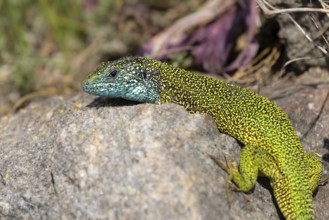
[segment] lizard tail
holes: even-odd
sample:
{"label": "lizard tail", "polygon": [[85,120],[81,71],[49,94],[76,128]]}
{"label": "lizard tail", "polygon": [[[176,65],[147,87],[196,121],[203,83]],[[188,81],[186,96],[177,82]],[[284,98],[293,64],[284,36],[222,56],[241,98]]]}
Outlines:
{"label": "lizard tail", "polygon": [[281,180],[280,182],[274,182],[273,184],[274,194],[280,209],[287,220],[314,220],[315,218],[314,216],[315,214],[313,206],[311,190],[304,191],[299,189],[301,188],[295,190],[291,190],[291,187],[287,187],[288,181]]}

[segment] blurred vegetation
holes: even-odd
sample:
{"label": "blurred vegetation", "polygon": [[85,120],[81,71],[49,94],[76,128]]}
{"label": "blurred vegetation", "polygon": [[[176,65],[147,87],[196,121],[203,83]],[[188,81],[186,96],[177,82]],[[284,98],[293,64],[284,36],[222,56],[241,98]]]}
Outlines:
{"label": "blurred vegetation", "polygon": [[[118,3],[116,0],[103,1],[103,4],[95,4],[97,1],[85,1],[83,5],[81,1],[75,0],[71,1],[59,0],[52,1],[48,0],[2,0],[0,3],[0,29],[3,30],[0,36],[0,45],[1,49],[0,58],[1,66],[8,65],[6,69],[9,73],[11,83],[18,91],[21,96],[37,89],[44,84],[38,80],[38,71],[48,70],[50,74],[59,71],[64,75],[71,73],[74,67],[71,62],[74,55],[88,46],[88,42],[92,36],[92,31],[89,27],[93,27],[97,21],[98,26],[107,22],[106,18],[99,11],[106,11],[107,14],[111,13]],[[95,7],[95,10],[91,11],[88,7]],[[52,78],[55,76],[47,76]]]}
{"label": "blurred vegetation", "polygon": [[[101,61],[119,58],[123,56],[135,54],[151,37],[173,24],[180,18],[199,10],[206,1],[200,0],[0,0],[0,112],[0,116],[17,109],[37,98],[58,95],[69,95],[80,90],[80,83]],[[229,76],[228,81],[246,85],[269,76],[269,71],[256,71],[264,66],[266,70],[273,66],[283,50],[273,43],[276,39],[276,32],[280,29],[274,20],[268,22],[269,26],[263,20],[265,36],[259,38],[269,42],[271,46],[269,51],[266,43],[260,42],[264,45],[264,57],[256,58],[249,71],[236,72],[233,77]],[[175,65],[185,68],[192,66],[194,60],[187,58],[189,54],[184,52],[168,56],[168,60]],[[276,77],[281,77],[280,68]],[[252,73],[259,72],[258,76]],[[243,37],[239,38],[243,43]]]}
{"label": "blurred vegetation", "polygon": [[[142,43],[146,41],[150,36],[174,21],[178,17],[196,9],[203,2],[199,0],[182,1],[176,0],[161,0],[157,1],[139,0],[0,0],[0,28],[1,32],[0,41],[0,116],[12,109],[14,105],[21,107],[23,103],[28,103],[32,98],[56,95],[71,94],[79,90],[82,79],[103,60],[113,59],[130,54],[136,53]],[[175,13],[167,12],[168,8],[176,9]]]}
{"label": "blurred vegetation", "polygon": [[0,115],[8,111],[15,103],[28,94],[39,92],[40,96],[48,96],[58,94],[69,94],[79,89],[82,77],[95,67],[106,51],[100,51],[100,47],[109,39],[117,38],[115,28],[111,23],[111,15],[120,5],[122,1],[114,0],[99,1],[95,0],[28,0],[1,0],[0,5],[0,28],[3,32],[0,36]]}

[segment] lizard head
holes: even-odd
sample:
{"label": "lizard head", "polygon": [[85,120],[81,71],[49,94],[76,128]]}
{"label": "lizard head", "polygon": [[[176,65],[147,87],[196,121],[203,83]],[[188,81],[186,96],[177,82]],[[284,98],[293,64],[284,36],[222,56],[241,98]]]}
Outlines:
{"label": "lizard head", "polygon": [[141,57],[129,57],[110,62],[105,62],[99,65],[95,71],[91,74],[88,77],[82,84],[82,89],[86,92],[95,95],[116,98],[122,98],[128,100],[140,102],[158,103],[159,101],[158,83],[160,75],[155,66],[160,62]]}

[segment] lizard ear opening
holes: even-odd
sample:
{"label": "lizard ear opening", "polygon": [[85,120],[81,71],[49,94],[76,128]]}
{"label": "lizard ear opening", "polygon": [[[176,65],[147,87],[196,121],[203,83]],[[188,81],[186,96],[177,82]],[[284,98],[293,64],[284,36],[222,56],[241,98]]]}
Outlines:
{"label": "lizard ear opening", "polygon": [[142,74],[144,80],[148,79],[147,78],[147,75],[145,71],[143,71]]}
{"label": "lizard ear opening", "polygon": [[153,69],[155,70],[151,70],[151,74],[154,75],[155,75],[159,74],[159,70],[157,70]]}
{"label": "lizard ear opening", "polygon": [[153,69],[152,71],[151,69],[149,76],[160,75],[160,74],[159,70],[157,70]]}
{"label": "lizard ear opening", "polygon": [[143,79],[146,80],[152,76],[154,75],[158,75],[159,73],[159,71],[157,70],[151,70],[148,74],[147,71],[143,71],[142,74]]}

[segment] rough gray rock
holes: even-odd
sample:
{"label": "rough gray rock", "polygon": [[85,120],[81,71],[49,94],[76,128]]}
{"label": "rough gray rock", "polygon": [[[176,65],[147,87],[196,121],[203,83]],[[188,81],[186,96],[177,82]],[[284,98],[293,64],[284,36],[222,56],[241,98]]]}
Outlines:
{"label": "rough gray rock", "polygon": [[[58,97],[32,104],[14,115],[3,117],[0,122],[0,219],[7,219],[205,219],[209,220],[222,219],[278,219],[279,212],[272,197],[268,181],[261,177],[253,193],[247,194],[231,191],[230,208],[227,201],[226,188],[226,174],[207,155],[214,155],[223,159],[223,155],[229,155],[233,160],[238,161],[241,147],[233,138],[219,133],[212,119],[208,116],[187,113],[182,107],[171,104],[160,105],[140,104],[120,100],[96,99],[87,95],[78,95],[69,99]],[[327,87],[316,89],[306,87],[297,93],[277,100],[289,114],[300,133],[304,133],[319,110]],[[323,140],[328,137],[329,124],[328,120],[329,104],[326,104],[321,116],[315,125],[303,141],[306,150],[321,153],[328,160],[328,149],[323,148]],[[314,200],[318,219],[328,219],[329,189],[328,185],[320,188]]]}

